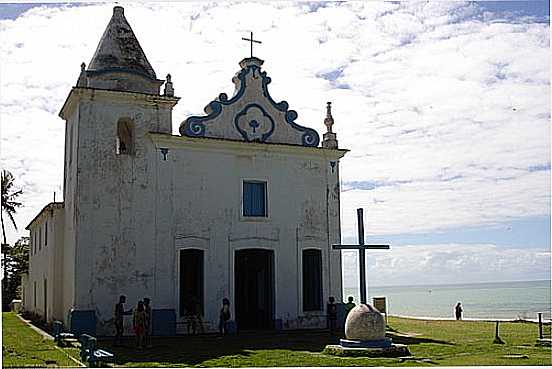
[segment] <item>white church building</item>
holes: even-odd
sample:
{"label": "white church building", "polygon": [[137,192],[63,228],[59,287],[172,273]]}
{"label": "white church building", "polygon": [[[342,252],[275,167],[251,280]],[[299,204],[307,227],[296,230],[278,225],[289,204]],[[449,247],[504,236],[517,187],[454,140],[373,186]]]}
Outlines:
{"label": "white church building", "polygon": [[[222,298],[230,299],[232,326],[238,330],[318,328],[326,326],[325,306],[330,296],[342,302],[341,254],[331,246],[340,243],[340,207],[339,162],[348,150],[338,149],[329,102],[324,122],[328,128],[321,141],[316,131],[296,123],[297,113],[288,109],[288,103],[274,101],[267,90],[271,80],[261,68],[263,61],[255,57],[243,58],[233,79],[235,90],[232,97],[222,93],[205,107],[205,115],[188,117],[179,126],[180,135],[173,135],[172,110],[181,98],[175,97],[170,75],[164,80],[158,79],[125,17],[122,7],[117,6],[88,67],[83,64],[76,86],[71,89],[59,115],[65,122],[64,201],[47,204],[27,227],[31,241],[29,272],[23,282],[23,308],[50,320],[60,320],[75,333],[114,335],[114,308],[121,294],[127,297],[126,309],[134,308],[139,299],[151,298],[154,334],[171,335],[182,332],[190,309],[200,309],[205,331],[217,331]],[[126,332],[130,333],[131,317],[126,317]]]}

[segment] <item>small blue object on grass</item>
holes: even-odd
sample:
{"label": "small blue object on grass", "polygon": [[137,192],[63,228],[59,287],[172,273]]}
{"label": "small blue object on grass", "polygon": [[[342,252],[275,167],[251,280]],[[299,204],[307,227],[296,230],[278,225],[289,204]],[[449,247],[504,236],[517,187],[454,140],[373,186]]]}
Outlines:
{"label": "small blue object on grass", "polygon": [[113,353],[97,348],[97,342],[96,338],[87,334],[82,334],[79,339],[81,346],[80,356],[83,361],[87,363],[91,367],[98,367],[105,363],[113,361],[114,357],[115,357]]}
{"label": "small blue object on grass", "polygon": [[68,341],[77,339],[76,338],[72,333],[63,332],[63,323],[60,321],[54,321],[52,335],[53,333],[54,341],[60,346],[66,346]]}

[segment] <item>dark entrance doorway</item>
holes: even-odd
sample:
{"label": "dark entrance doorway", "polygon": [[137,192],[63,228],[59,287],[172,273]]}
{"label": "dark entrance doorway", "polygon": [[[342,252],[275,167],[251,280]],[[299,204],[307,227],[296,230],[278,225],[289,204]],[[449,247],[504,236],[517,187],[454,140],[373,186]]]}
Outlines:
{"label": "dark entrance doorway", "polygon": [[236,250],[235,257],[235,306],[237,326],[239,330],[258,329],[273,329],[274,282],[274,274],[273,270],[274,260],[274,254],[273,250],[257,249]]}
{"label": "dark entrance doorway", "polygon": [[203,287],[204,283],[204,277],[203,262],[204,254],[203,250],[195,249],[180,250],[180,256],[179,297],[179,317],[190,315],[203,314],[203,309],[204,291]]}

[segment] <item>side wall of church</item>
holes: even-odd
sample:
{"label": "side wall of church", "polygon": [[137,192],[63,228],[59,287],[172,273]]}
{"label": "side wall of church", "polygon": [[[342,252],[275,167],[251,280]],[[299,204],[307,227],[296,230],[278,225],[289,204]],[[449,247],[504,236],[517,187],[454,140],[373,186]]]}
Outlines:
{"label": "side wall of church", "polygon": [[60,283],[62,276],[59,272],[62,260],[64,216],[63,208],[44,210],[30,227],[30,239],[29,272],[25,287],[25,310],[35,313],[48,321],[52,320],[63,319],[63,312],[60,305],[63,293]]}
{"label": "side wall of church", "polygon": [[53,259],[51,274],[52,301],[52,318],[55,320],[65,321],[67,315],[64,311],[63,306],[63,284],[64,276],[62,271],[63,269],[63,261],[65,245],[64,242],[65,215],[64,208],[60,208],[55,211],[54,216],[54,221],[52,224],[52,237],[54,242],[53,246]]}

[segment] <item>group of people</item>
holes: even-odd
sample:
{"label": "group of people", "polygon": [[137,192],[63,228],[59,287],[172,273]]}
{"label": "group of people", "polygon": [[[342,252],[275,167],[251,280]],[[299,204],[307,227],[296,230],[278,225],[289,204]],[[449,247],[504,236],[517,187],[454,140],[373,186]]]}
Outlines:
{"label": "group of people", "polygon": [[[118,346],[122,344],[124,329],[124,316],[129,315],[133,315],[133,330],[136,336],[137,347],[142,348],[150,346],[151,342],[152,312],[149,297],[139,301],[135,309],[125,310],[124,305],[126,302],[126,296],[121,295],[118,302],[115,307],[114,319],[116,331],[114,345]],[[228,334],[228,322],[231,316],[230,311],[230,302],[228,298],[222,299],[222,307],[219,316],[219,331],[222,336]],[[189,321],[194,334],[195,334],[198,327],[203,334],[203,326],[199,304],[193,304],[193,309],[189,310],[190,318],[193,314],[193,318]]]}
{"label": "group of people", "polygon": [[[149,297],[139,301],[135,310],[131,309],[125,311],[124,306],[126,302],[126,296],[121,295],[118,302],[115,307],[115,321],[116,333],[114,345],[121,345],[124,328],[124,315],[133,315],[133,329],[137,339],[137,348],[143,348],[150,345],[152,313]],[[228,332],[228,322],[231,316],[230,311],[230,302],[228,298],[222,299],[222,307],[219,314],[219,333],[225,336]],[[327,307],[327,327],[333,336],[335,332],[337,319],[337,307],[334,297],[329,297]],[[345,305],[345,318],[356,305],[352,296],[348,296],[348,301]],[[193,312],[195,316],[199,316],[199,325],[203,334],[203,327],[199,308],[199,304],[194,304]],[[460,301],[455,307],[455,316],[457,320],[461,319],[463,310]],[[194,319],[192,327],[195,335],[196,331],[196,319]]]}
{"label": "group of people", "polygon": [[[203,321],[201,311],[201,307],[198,300],[192,297],[189,299],[190,303],[186,311],[185,315],[187,323],[187,330],[193,334],[201,333],[204,333]],[[226,335],[228,332],[228,322],[231,316],[230,311],[230,300],[227,298],[223,298],[222,303],[222,307],[219,314],[219,333],[222,335]]]}
{"label": "group of people", "polygon": [[118,302],[115,307],[115,312],[114,316],[116,332],[114,343],[115,346],[123,344],[122,343],[124,328],[124,315],[133,315],[133,330],[136,336],[138,348],[143,348],[150,345],[152,313],[149,297],[139,301],[135,310],[131,309],[127,310],[123,309],[126,302],[126,296],[121,295]]}
{"label": "group of people", "polygon": [[[334,335],[336,327],[337,317],[337,306],[335,302],[335,297],[329,297],[327,306],[326,311],[327,309],[327,327],[332,335]],[[345,319],[349,313],[356,305],[352,296],[348,296],[348,301],[345,305]]]}

